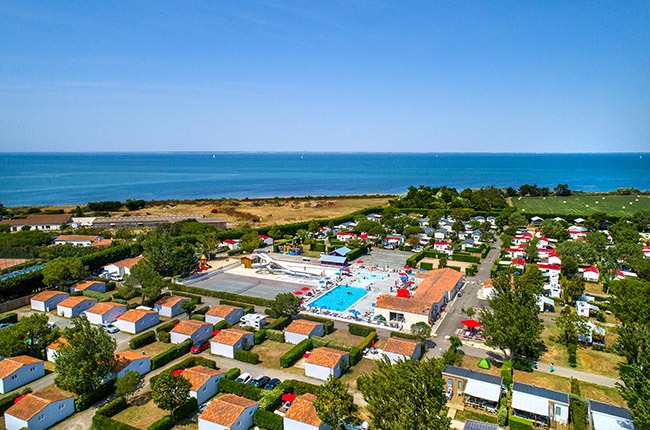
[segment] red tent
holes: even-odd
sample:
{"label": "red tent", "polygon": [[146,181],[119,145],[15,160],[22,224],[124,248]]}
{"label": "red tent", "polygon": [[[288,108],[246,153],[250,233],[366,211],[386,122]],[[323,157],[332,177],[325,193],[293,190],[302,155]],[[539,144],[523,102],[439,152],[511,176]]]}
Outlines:
{"label": "red tent", "polygon": [[286,393],[281,396],[281,400],[287,402],[291,402],[295,400],[297,396],[295,394],[291,393]]}
{"label": "red tent", "polygon": [[479,327],[483,326],[482,325],[481,323],[475,320],[471,319],[467,320],[462,320],[461,323],[467,327],[471,329]]}
{"label": "red tent", "polygon": [[398,289],[397,292],[397,297],[408,298],[410,298],[410,291],[406,289]]}

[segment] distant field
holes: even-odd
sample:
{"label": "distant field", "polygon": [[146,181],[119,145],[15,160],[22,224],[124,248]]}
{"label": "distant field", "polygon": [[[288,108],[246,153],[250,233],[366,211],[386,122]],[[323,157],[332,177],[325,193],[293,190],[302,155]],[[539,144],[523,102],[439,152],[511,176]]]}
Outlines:
{"label": "distant field", "polygon": [[580,196],[558,197],[553,196],[545,197],[530,197],[512,198],[512,204],[519,212],[523,212],[530,215],[541,214],[556,214],[572,216],[583,216],[591,214],[595,212],[603,212],[610,215],[619,217],[629,215],[644,210],[650,210],[650,196],[621,196],[615,195],[601,196],[593,195],[591,196]]}

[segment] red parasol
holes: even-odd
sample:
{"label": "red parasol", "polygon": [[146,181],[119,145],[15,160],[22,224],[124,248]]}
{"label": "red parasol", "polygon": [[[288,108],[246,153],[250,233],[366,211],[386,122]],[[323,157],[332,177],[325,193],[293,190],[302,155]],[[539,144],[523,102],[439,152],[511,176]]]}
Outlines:
{"label": "red parasol", "polygon": [[462,324],[471,329],[479,327],[483,326],[482,325],[481,323],[475,320],[471,319],[467,320],[462,320],[461,323]]}
{"label": "red parasol", "polygon": [[179,375],[181,375],[184,371],[184,369],[178,369],[174,371],[173,370],[172,375],[176,376]]}
{"label": "red parasol", "polygon": [[298,295],[302,295],[304,293],[301,291],[295,291],[294,294]]}
{"label": "red parasol", "polygon": [[399,275],[400,276],[409,276],[404,272],[400,272]]}
{"label": "red parasol", "polygon": [[359,264],[363,264],[365,262],[362,260],[357,260],[358,265]]}
{"label": "red parasol", "polygon": [[302,287],[301,290],[304,291],[308,291],[311,289],[308,287]]}
{"label": "red parasol", "polygon": [[286,393],[281,396],[281,400],[285,402],[291,402],[295,400],[297,396],[295,394],[291,393]]}
{"label": "red parasol", "polygon": [[409,270],[411,269],[411,266],[407,265],[406,266],[405,264],[404,269]]}
{"label": "red parasol", "polygon": [[406,298],[410,298],[410,291],[406,289],[398,289],[397,292],[397,297]]}
{"label": "red parasol", "polygon": [[410,285],[414,285],[415,283],[415,281],[408,281],[407,284]]}

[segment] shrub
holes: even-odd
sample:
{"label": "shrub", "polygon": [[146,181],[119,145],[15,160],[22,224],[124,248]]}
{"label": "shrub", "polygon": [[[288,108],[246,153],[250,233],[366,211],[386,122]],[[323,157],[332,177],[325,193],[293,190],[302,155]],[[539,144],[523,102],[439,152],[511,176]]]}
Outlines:
{"label": "shrub", "polygon": [[289,316],[281,316],[274,322],[266,326],[268,327],[265,328],[270,329],[277,330],[281,330],[287,327],[292,321],[291,317]]}
{"label": "shrub", "polygon": [[138,430],[137,428],[98,414],[95,414],[92,419],[92,429],[97,430]]}
{"label": "shrub", "polygon": [[331,320],[326,319],[309,315],[306,315],[304,318],[305,320],[323,323],[324,325],[324,331],[326,335],[332,333],[334,329],[334,322]]}
{"label": "shrub", "polygon": [[130,349],[137,349],[152,343],[156,341],[156,336],[155,331],[151,330],[139,335],[135,336],[129,340],[129,345]]}
{"label": "shrub", "polygon": [[284,427],[283,422],[283,417],[272,412],[263,409],[259,409],[255,411],[254,418],[254,424],[260,428],[268,430],[283,430]]}
{"label": "shrub", "polygon": [[156,328],[156,332],[162,332],[160,331],[170,332],[174,327],[174,326],[180,322],[178,319],[174,319],[170,321],[161,325]]}
{"label": "shrub", "polygon": [[122,299],[113,297],[112,300],[115,303],[126,305],[128,305],[129,304],[127,300]]}
{"label": "shrub", "polygon": [[132,370],[127,372],[124,376],[116,379],[115,384],[116,393],[120,395],[130,393],[136,390],[138,383],[140,382],[141,376],[139,372]]}
{"label": "shrub", "polygon": [[181,420],[188,416],[198,409],[197,399],[191,396],[188,401],[182,405],[173,410],[172,414],[172,418],[176,421]]}
{"label": "shrub", "polygon": [[238,349],[234,351],[234,357],[236,360],[252,364],[257,364],[260,362],[258,354],[248,351],[240,349]]}
{"label": "shrub", "polygon": [[426,270],[432,270],[433,268],[433,263],[429,262],[421,262],[420,264],[420,268]]}
{"label": "shrub", "polygon": [[305,354],[308,350],[312,349],[312,343],[310,339],[306,339],[296,344],[293,348],[279,358],[281,368],[286,368],[290,367]]}
{"label": "shrub", "polygon": [[102,415],[106,417],[111,417],[115,415],[128,407],[128,405],[125,397],[120,396],[105,405],[97,410],[96,414]]}
{"label": "shrub", "polygon": [[499,426],[504,428],[507,422],[508,415],[508,411],[507,407],[503,406],[498,409],[497,416],[497,421]]}
{"label": "shrub", "polygon": [[170,430],[175,426],[175,422],[173,418],[168,415],[164,416],[164,417],[148,426],[146,430]]}
{"label": "shrub", "polygon": [[374,331],[374,328],[356,324],[350,323],[348,326],[349,333],[355,335],[364,337]]}
{"label": "shrub", "polygon": [[193,344],[192,339],[187,339],[181,343],[172,347],[165,351],[155,356],[151,360],[151,369],[154,370],[187,353],[190,349]]}
{"label": "shrub", "polygon": [[219,330],[226,329],[231,327],[231,324],[224,320],[222,320],[213,325],[215,326],[212,328],[215,330]]}
{"label": "shrub", "polygon": [[313,336],[310,338],[312,342],[312,348],[318,348],[328,346],[330,342],[329,340],[322,337],[317,336]]}
{"label": "shrub", "polygon": [[297,380],[285,380],[277,387],[281,387],[286,392],[290,392],[299,396],[306,393],[317,394],[321,386]]}
{"label": "shrub", "polygon": [[285,339],[284,332],[282,331],[271,329],[267,329],[266,332],[266,338],[273,341],[281,343],[285,343]]}
{"label": "shrub", "polygon": [[210,308],[210,306],[204,306],[194,311],[193,314],[196,314],[205,315]]}
{"label": "shrub", "polygon": [[0,414],[2,414],[14,404],[14,400],[22,395],[27,394],[32,392],[32,388],[26,388],[20,392],[16,392],[8,395],[4,397],[0,398]]}
{"label": "shrub", "polygon": [[204,321],[205,319],[205,315],[203,314],[193,314],[190,319],[193,320],[200,321]]}
{"label": "shrub", "polygon": [[417,337],[411,334],[399,332],[391,331],[390,333],[390,337],[397,337],[412,340],[418,340]]}
{"label": "shrub", "polygon": [[171,336],[170,332],[164,331],[158,331],[157,334],[158,340],[159,340],[164,343],[170,343],[171,341]]}
{"label": "shrub", "polygon": [[512,361],[508,360],[506,360],[505,362],[504,360],[501,370],[501,376],[503,379],[503,383],[509,390],[511,386],[513,378],[512,369],[513,365]]}
{"label": "shrub", "polygon": [[377,338],[377,334],[375,331],[371,331],[373,332],[368,333],[365,337],[356,347],[362,351],[371,346],[373,341]]}
{"label": "shrub", "polygon": [[533,371],[532,363],[529,361],[525,359],[520,358],[516,358],[513,360],[512,367],[515,369],[520,371],[531,372]]}
{"label": "shrub", "polygon": [[225,372],[225,378],[232,380],[234,380],[240,376],[241,372],[242,371],[238,368],[232,368]]}
{"label": "shrub", "polygon": [[570,343],[567,345],[568,359],[569,364],[572,368],[577,366],[577,345],[574,343]]}
{"label": "shrub", "polygon": [[267,331],[266,329],[262,329],[254,333],[254,344],[257,345],[261,344],[265,339],[266,341],[266,335]]}
{"label": "shrub", "polygon": [[517,417],[513,415],[509,415],[509,426],[510,430],[533,430],[534,428],[532,422],[523,418]]}
{"label": "shrub", "polygon": [[247,398],[251,400],[258,401],[264,396],[265,392],[259,388],[249,384],[245,384],[226,378],[221,378],[219,381],[219,392],[224,393],[230,393],[241,396]]}
{"label": "shrub", "polygon": [[7,323],[16,324],[18,321],[18,317],[16,313],[13,312],[2,315],[0,318],[0,323]]}
{"label": "shrub", "polygon": [[274,411],[280,406],[281,402],[281,398],[284,393],[283,387],[277,386],[272,391],[268,393],[260,400],[260,404],[259,408],[269,411]]}
{"label": "shrub", "polygon": [[570,418],[573,424],[573,430],[587,430],[588,410],[588,406],[586,401],[575,395],[571,393],[570,398]]}
{"label": "shrub", "polygon": [[84,297],[86,297],[93,298],[98,300],[98,302],[107,302],[111,301],[111,295],[99,292],[89,290],[85,290],[81,292]]}
{"label": "shrub", "polygon": [[580,398],[581,395],[581,391],[580,384],[578,380],[572,377],[571,380],[571,394],[573,394]]}
{"label": "shrub", "polygon": [[114,380],[111,380],[101,385],[96,390],[81,394],[75,401],[75,408],[76,412],[82,411],[88,408],[98,401],[106,397],[114,392]]}
{"label": "shrub", "polygon": [[362,353],[360,349],[357,347],[352,347],[349,352],[350,356],[350,365],[352,366],[357,364],[361,361],[362,357]]}

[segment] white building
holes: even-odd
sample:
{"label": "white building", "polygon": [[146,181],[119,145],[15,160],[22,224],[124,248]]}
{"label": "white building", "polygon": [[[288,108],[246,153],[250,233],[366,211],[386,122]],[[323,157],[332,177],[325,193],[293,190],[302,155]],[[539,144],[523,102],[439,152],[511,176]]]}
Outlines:
{"label": "white building", "polygon": [[37,294],[31,298],[31,309],[44,312],[48,312],[56,309],[58,304],[62,301],[70,296],[69,294],[64,292],[58,291],[44,291]]}
{"label": "white building", "polygon": [[324,327],[323,323],[305,320],[294,320],[285,330],[285,342],[293,344],[297,344],[304,340],[312,337],[313,336],[324,336]]}
{"label": "white building", "polygon": [[122,280],[125,276],[129,275],[132,267],[136,264],[144,257],[139,256],[138,257],[130,258],[123,260],[104,266],[103,271],[102,277],[106,277],[108,279]]}
{"label": "white building", "polygon": [[394,337],[388,339],[383,349],[383,353],[387,356],[391,363],[394,363],[400,360],[413,359],[419,359],[422,354],[422,344],[419,342],[411,340]]}
{"label": "white building", "polygon": [[514,415],[529,419],[548,420],[558,424],[565,425],[568,423],[569,415],[569,395],[566,393],[555,391],[523,383],[514,382],[512,390],[512,407]]}
{"label": "white building", "polygon": [[214,399],[198,418],[199,430],[249,430],[253,425],[254,412],[259,408],[259,403],[233,394],[227,394],[218,398]]}
{"label": "white building", "polygon": [[40,215],[32,214],[23,219],[18,219],[4,220],[0,221],[0,224],[5,225],[9,225],[12,232],[21,231],[25,226],[29,226],[31,230],[51,231],[56,230],[60,230],[62,226],[70,223],[72,217],[68,214],[62,214]]}
{"label": "white building", "polygon": [[7,430],[20,430],[26,428],[33,430],[45,430],[75,413],[74,395],[60,390],[56,388],[48,388],[44,390],[29,394],[17,403],[10,407],[5,413],[5,426]]}
{"label": "white building", "polygon": [[91,235],[59,235],[54,239],[53,243],[56,245],[61,245],[70,244],[76,246],[84,247],[88,247],[92,245],[96,241],[103,239],[101,236]]}
{"label": "white building", "polygon": [[503,392],[502,384],[504,379],[498,376],[454,366],[446,365],[441,375],[446,382],[446,394],[448,399],[456,398],[463,395],[465,400],[474,403],[481,403],[485,404],[496,412]]}
{"label": "white building", "polygon": [[583,270],[583,277],[587,282],[591,282],[595,283],[599,282],[599,269],[594,266],[590,266],[592,267],[588,267]]}
{"label": "white building", "polygon": [[214,325],[215,324],[223,320],[233,325],[238,323],[240,319],[244,314],[242,308],[234,306],[221,304],[211,307],[205,315],[205,321],[210,323]]}
{"label": "white building", "polygon": [[26,384],[44,376],[44,363],[42,360],[25,355],[10,357],[6,358],[0,362],[0,393],[5,394]]}
{"label": "white building", "polygon": [[100,325],[102,324],[115,322],[118,316],[125,313],[127,310],[127,306],[122,304],[109,302],[101,302],[103,303],[98,303],[86,311],[86,316],[90,323]]}
{"label": "white building", "polygon": [[230,358],[234,358],[234,351],[237,349],[244,349],[245,345],[250,346],[254,345],[254,337],[253,333],[233,328],[221,330],[211,341],[211,354],[218,355]]}
{"label": "white building", "polygon": [[326,347],[315,348],[305,362],[305,375],[326,381],[331,375],[336,378],[340,377],[349,366],[349,353],[339,350]]}
{"label": "white building", "polygon": [[589,422],[592,430],[634,430],[633,420],[628,410],[624,408],[592,400],[589,400],[588,411]]}
{"label": "white building", "polygon": [[56,340],[49,345],[46,349],[47,361],[55,362],[57,356],[60,348],[68,344],[67,340],[61,337]]}
{"label": "white building", "polygon": [[190,396],[196,398],[199,405],[204,403],[217,394],[219,380],[225,376],[225,371],[213,369],[203,366],[195,366],[184,370],[182,374],[191,383]]}
{"label": "white building", "polygon": [[272,246],[274,244],[274,240],[272,237],[260,234],[259,236],[258,234],[259,239],[262,240],[263,243],[268,246]]}
{"label": "white building", "polygon": [[171,344],[178,344],[190,338],[195,344],[208,340],[212,335],[213,324],[206,322],[194,320],[182,320],[170,331]]}
{"label": "white building", "polygon": [[117,364],[112,373],[112,379],[116,379],[125,376],[128,371],[137,371],[141,376],[146,374],[151,371],[151,361],[149,356],[131,351],[124,351],[115,354]]}
{"label": "white building", "polygon": [[258,330],[262,328],[266,325],[266,315],[255,313],[247,314],[241,317],[240,320],[241,326],[247,326],[252,327]]}
{"label": "white building", "polygon": [[159,315],[157,312],[140,309],[133,309],[126,312],[117,318],[116,325],[120,330],[127,333],[136,334],[154,326],[159,323]]}
{"label": "white building", "polygon": [[221,242],[231,250],[239,249],[240,247],[240,242],[239,240],[231,239],[226,239]]}
{"label": "white building", "polygon": [[161,316],[168,317],[173,317],[182,313],[183,311],[181,307],[182,302],[186,301],[190,301],[190,299],[186,297],[176,296],[165,296],[159,300],[154,304],[154,308]]}
{"label": "white building", "polygon": [[90,280],[81,281],[74,284],[70,289],[71,293],[78,292],[89,291],[93,291],[101,293],[106,293],[106,283],[102,282]]}
{"label": "white building", "polygon": [[283,418],[283,424],[285,429],[298,430],[330,430],[331,428],[320,419],[317,414],[313,402],[318,398],[309,392],[296,398],[288,409]]}
{"label": "white building", "polygon": [[89,297],[79,296],[72,296],[67,298],[60,302],[57,306],[57,311],[58,315],[64,317],[69,318],[73,318],[78,316],[82,312],[86,311],[96,304],[97,300]]}

